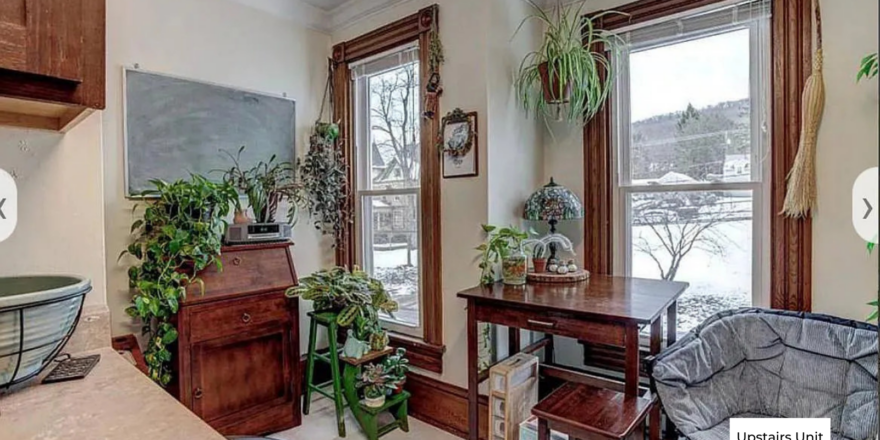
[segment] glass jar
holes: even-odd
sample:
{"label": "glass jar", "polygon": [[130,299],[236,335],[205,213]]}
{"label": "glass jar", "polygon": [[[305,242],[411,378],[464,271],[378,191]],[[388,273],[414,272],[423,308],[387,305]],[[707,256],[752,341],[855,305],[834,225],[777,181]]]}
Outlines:
{"label": "glass jar", "polygon": [[502,261],[502,279],[504,284],[513,285],[522,285],[526,283],[527,269],[527,259],[526,255],[520,248],[514,251]]}

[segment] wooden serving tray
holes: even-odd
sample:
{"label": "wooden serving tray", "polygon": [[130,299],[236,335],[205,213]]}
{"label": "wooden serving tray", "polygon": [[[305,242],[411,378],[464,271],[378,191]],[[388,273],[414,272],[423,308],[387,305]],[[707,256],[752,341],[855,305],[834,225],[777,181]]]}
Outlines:
{"label": "wooden serving tray", "polygon": [[583,281],[589,278],[590,273],[582,269],[572,273],[560,274],[545,272],[543,273],[531,272],[527,274],[527,281],[534,283],[571,283]]}

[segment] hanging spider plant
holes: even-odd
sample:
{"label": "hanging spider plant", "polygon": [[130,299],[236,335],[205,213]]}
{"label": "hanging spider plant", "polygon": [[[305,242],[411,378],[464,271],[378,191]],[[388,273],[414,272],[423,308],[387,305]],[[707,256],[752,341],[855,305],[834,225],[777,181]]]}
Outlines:
{"label": "hanging spider plant", "polygon": [[518,99],[528,114],[535,114],[546,121],[550,118],[571,123],[582,124],[593,117],[601,108],[609,94],[613,79],[612,66],[604,53],[594,51],[595,45],[603,45],[607,49],[613,48],[617,40],[616,35],[595,28],[594,21],[603,16],[614,12],[605,12],[592,17],[583,16],[584,0],[565,6],[558,0],[554,11],[547,13],[532,0],[526,0],[536,11],[524,19],[516,33],[530,20],[537,20],[546,28],[540,49],[527,54],[522,61],[515,82]]}

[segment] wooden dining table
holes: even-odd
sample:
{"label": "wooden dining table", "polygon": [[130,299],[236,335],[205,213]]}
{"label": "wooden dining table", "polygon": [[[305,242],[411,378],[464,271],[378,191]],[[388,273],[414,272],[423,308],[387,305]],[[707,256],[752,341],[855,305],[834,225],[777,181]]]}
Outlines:
{"label": "wooden dining table", "polygon": [[[677,301],[688,287],[688,283],[613,276],[594,275],[587,280],[575,283],[508,285],[498,283],[488,286],[478,286],[459,292],[457,296],[467,300],[468,374],[468,435],[470,440],[479,440],[479,384],[488,377],[488,369],[479,371],[478,326],[480,322],[507,326],[509,333],[509,356],[521,351],[534,352],[544,348],[544,360],[541,371],[544,376],[606,388],[634,396],[646,397],[656,402],[650,413],[650,439],[660,438],[660,407],[650,390],[639,385],[641,367],[639,334],[642,328],[650,327],[649,351],[652,355],[660,352],[663,342],[662,315],[667,315],[666,344],[672,344],[676,339],[676,323]],[[552,335],[569,337],[584,342],[624,348],[624,381],[600,376],[578,369],[554,364]],[[522,348],[520,329],[545,333],[545,338]]]}

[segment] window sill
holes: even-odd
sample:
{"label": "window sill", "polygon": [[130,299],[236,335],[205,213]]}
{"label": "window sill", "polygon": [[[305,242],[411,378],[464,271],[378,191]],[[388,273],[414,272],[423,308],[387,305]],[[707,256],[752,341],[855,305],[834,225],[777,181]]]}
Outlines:
{"label": "window sill", "polygon": [[423,340],[398,333],[393,333],[389,332],[391,346],[396,348],[399,347],[407,350],[407,358],[412,366],[436,373],[441,374],[443,371],[443,364],[442,360],[446,347],[442,345],[436,345],[428,343]]}

